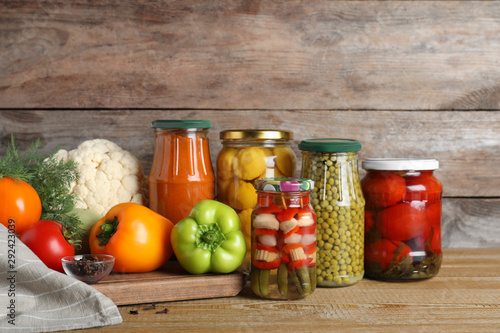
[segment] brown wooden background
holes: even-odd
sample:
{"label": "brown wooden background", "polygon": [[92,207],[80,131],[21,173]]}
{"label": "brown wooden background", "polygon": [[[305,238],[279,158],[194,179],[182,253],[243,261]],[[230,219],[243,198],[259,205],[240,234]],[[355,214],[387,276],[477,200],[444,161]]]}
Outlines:
{"label": "brown wooden background", "polygon": [[11,133],[21,145],[40,137],[49,153],[58,146],[72,150],[83,140],[102,137],[112,140],[139,157],[148,171],[151,163],[154,143],[150,122],[157,119],[210,119],[214,125],[210,133],[212,161],[222,146],[218,137],[220,130],[234,128],[271,128],[292,130],[296,134],[292,145],[301,160],[297,145],[302,139],[317,137],[338,137],[359,139],[363,144],[360,159],[371,157],[430,157],[439,159],[441,167],[436,174],[444,184],[443,245],[447,247],[500,247],[500,2],[494,1],[197,1],[103,1],[13,1],[0,1],[0,153],[4,153]]}

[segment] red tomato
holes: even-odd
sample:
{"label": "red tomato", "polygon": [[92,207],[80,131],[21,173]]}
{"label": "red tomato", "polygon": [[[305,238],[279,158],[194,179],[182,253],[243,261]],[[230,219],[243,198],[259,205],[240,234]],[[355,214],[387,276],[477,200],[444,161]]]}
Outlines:
{"label": "red tomato", "polygon": [[405,201],[414,201],[414,200],[427,202],[427,206],[433,204],[436,200],[440,199],[442,191],[442,184],[438,179],[434,177],[433,173],[429,171],[423,171],[416,175],[409,175],[405,176],[407,190],[405,198]]}
{"label": "red tomato", "polygon": [[393,241],[386,239],[381,240],[373,243],[369,243],[365,244],[365,262],[368,264],[373,262],[377,262],[381,267],[384,271],[388,269],[390,264],[394,257],[394,252],[401,246],[403,246],[402,250],[394,262],[394,265],[401,260],[404,255],[410,255],[411,251],[410,247],[402,242],[398,241]]}
{"label": "red tomato", "polygon": [[440,200],[431,205],[426,207],[426,211],[429,219],[430,224],[433,226],[440,226],[441,224],[442,210],[442,205]]}
{"label": "red tomato", "polygon": [[42,220],[32,225],[20,235],[20,240],[31,249],[47,267],[60,272],[64,272],[61,261],[64,256],[68,256],[75,255],[75,246],[69,243],[63,234],[63,228],[61,224],[57,222],[49,220]]}
{"label": "red tomato", "polygon": [[[436,254],[440,254],[442,253],[441,242],[441,227],[439,226],[432,226],[425,232],[424,237],[425,242],[430,241],[430,250],[436,253]],[[428,240],[428,239],[431,235],[431,231],[433,231],[432,238],[432,240]]]}
{"label": "red tomato", "polygon": [[[424,232],[424,233],[410,240],[405,242],[412,250],[417,252],[420,251],[426,251],[431,250],[437,254],[441,254],[441,230],[440,226],[434,226],[430,225]],[[430,239],[431,235],[432,230],[432,239]]]}
{"label": "red tomato", "polygon": [[368,207],[388,207],[396,204],[400,202],[405,198],[406,192],[406,183],[403,177],[389,171],[372,172],[374,171],[368,173],[361,181],[362,190]]}
{"label": "red tomato", "polygon": [[19,180],[15,181],[7,176],[0,179],[0,223],[9,228],[14,228],[15,233],[19,235],[31,225],[39,220],[41,215],[42,207],[40,199],[34,188],[23,180]]}
{"label": "red tomato", "polygon": [[377,218],[377,223],[380,227],[380,231],[383,238],[387,238],[391,240],[402,241],[411,239],[424,233],[424,232],[429,226],[429,220],[425,208],[421,205],[417,205],[409,203],[402,203],[392,206],[378,213]]}
{"label": "red tomato", "polygon": [[375,224],[375,217],[374,219],[375,213],[371,211],[366,210],[368,211],[365,211],[365,225],[364,232],[365,234],[369,233],[371,229]]}

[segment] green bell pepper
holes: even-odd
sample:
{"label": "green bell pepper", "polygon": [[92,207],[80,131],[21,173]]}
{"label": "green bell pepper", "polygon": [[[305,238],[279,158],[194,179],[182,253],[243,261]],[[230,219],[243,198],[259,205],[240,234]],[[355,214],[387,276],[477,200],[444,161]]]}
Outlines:
{"label": "green bell pepper", "polygon": [[173,249],[178,261],[185,270],[193,274],[200,274],[209,272],[216,273],[229,273],[235,271],[242,263],[246,254],[246,244],[244,236],[241,230],[241,225],[237,214],[230,206],[214,200],[204,200],[197,203],[191,211],[189,216],[178,222],[174,227],[171,233],[171,241]]}

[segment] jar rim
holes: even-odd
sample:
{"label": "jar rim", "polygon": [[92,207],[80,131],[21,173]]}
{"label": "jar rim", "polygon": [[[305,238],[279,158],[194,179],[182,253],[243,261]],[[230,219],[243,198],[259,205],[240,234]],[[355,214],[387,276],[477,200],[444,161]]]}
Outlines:
{"label": "jar rim", "polygon": [[412,170],[417,171],[430,170],[434,170],[439,169],[439,161],[435,159],[427,158],[369,158],[362,161],[362,168],[366,170],[393,170],[397,171]]}
{"label": "jar rim", "polygon": [[196,128],[212,128],[212,122],[208,120],[177,120],[171,119],[169,120],[156,120],[151,123],[151,128],[166,128],[170,129],[179,128],[183,129]]}
{"label": "jar rim", "polygon": [[220,132],[220,139],[225,140],[242,140],[246,139],[275,140],[289,140],[293,139],[293,132],[288,130],[282,130],[260,129],[234,129],[230,130],[224,130]]}
{"label": "jar rim", "polygon": [[351,139],[335,138],[318,138],[314,139],[308,139],[304,140],[299,143],[298,148],[303,151],[331,152],[345,152],[358,151],[362,149],[362,145],[359,141]]}
{"label": "jar rim", "polygon": [[258,191],[279,192],[296,192],[311,191],[314,187],[314,181],[310,179],[305,178],[289,177],[270,177],[266,178],[262,178],[257,180],[254,188]]}

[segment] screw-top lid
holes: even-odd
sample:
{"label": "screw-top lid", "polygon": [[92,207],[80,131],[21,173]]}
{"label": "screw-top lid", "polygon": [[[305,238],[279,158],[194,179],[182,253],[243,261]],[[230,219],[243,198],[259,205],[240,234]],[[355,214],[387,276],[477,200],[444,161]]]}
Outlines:
{"label": "screw-top lid", "polygon": [[415,171],[428,170],[435,170],[439,168],[439,161],[435,159],[415,158],[417,159],[407,158],[370,158],[362,161],[362,168],[366,170],[393,170],[398,171],[411,170]]}
{"label": "screw-top lid", "polygon": [[286,130],[280,130],[258,129],[251,130],[224,130],[220,132],[220,139],[225,140],[235,140],[248,139],[275,140],[279,139],[284,140],[289,140],[293,139],[293,132]]}
{"label": "screw-top lid", "polygon": [[311,191],[314,187],[314,183],[311,179],[291,177],[271,177],[267,178],[262,178],[256,181],[255,189],[260,191],[279,192],[292,192]]}
{"label": "screw-top lid", "polygon": [[170,129],[179,128],[183,129],[196,128],[212,128],[212,123],[208,120],[156,120],[151,123],[151,128],[161,128]]}
{"label": "screw-top lid", "polygon": [[362,149],[362,145],[359,141],[350,139],[332,138],[320,138],[316,139],[308,139],[304,140],[299,143],[298,148],[303,151],[331,152],[345,152],[358,151]]}

